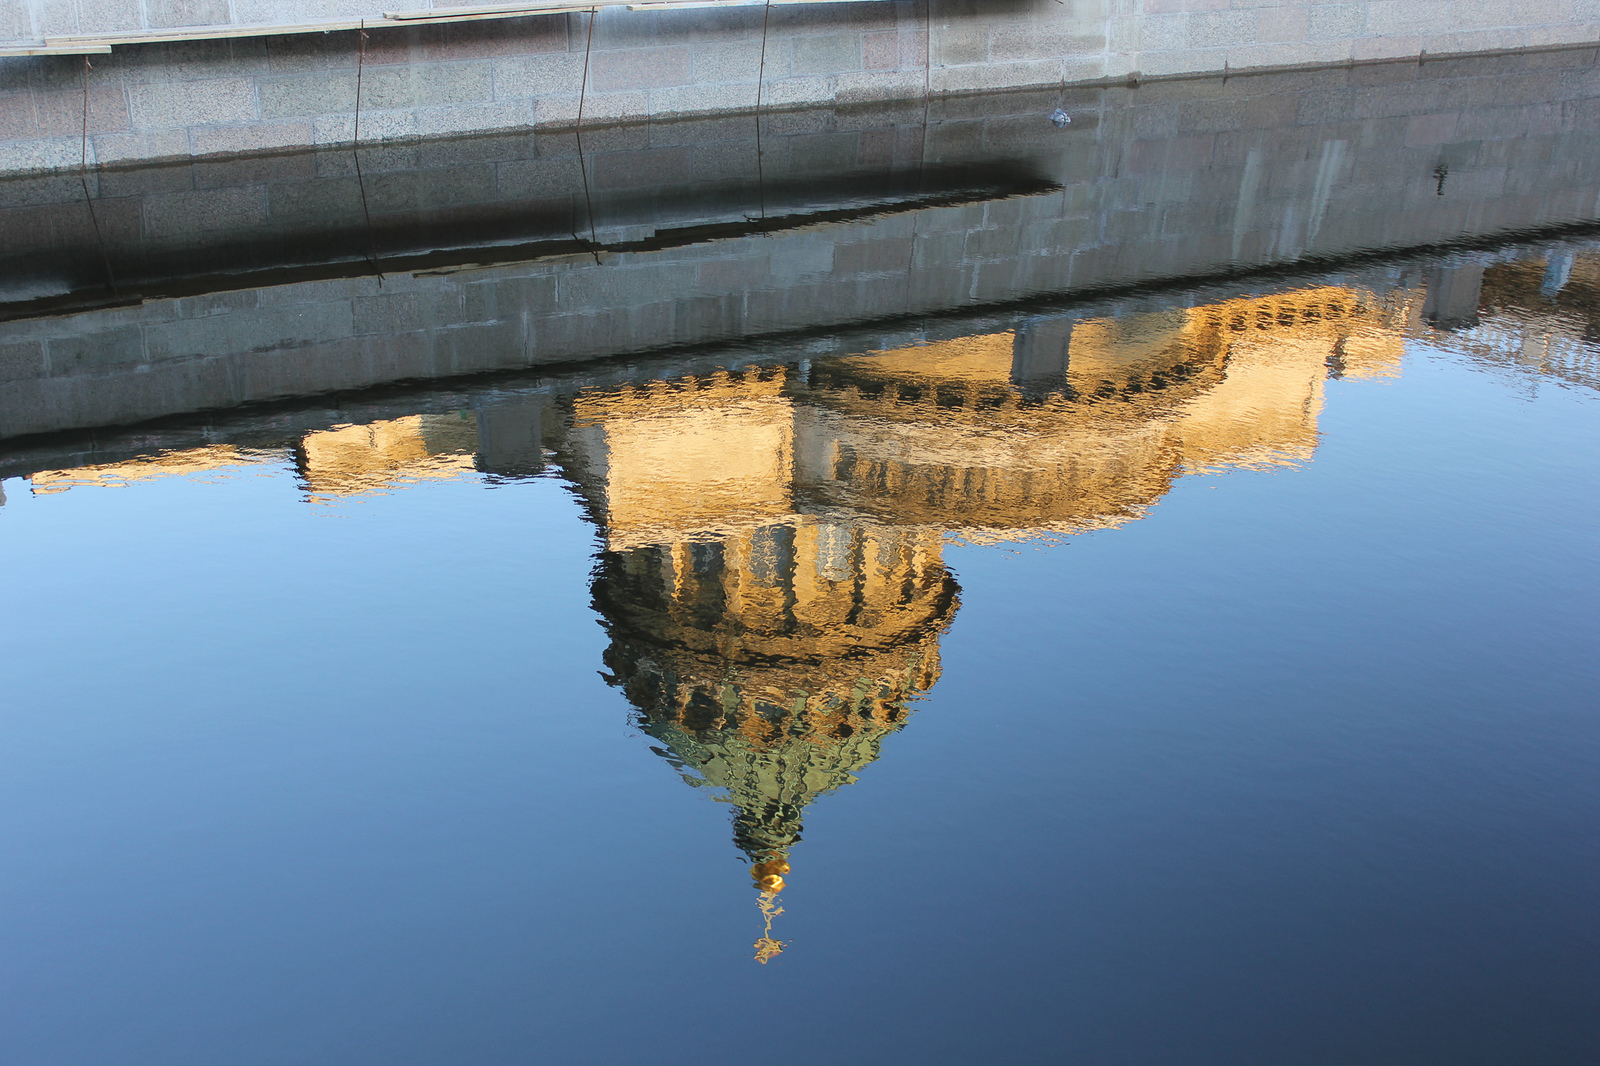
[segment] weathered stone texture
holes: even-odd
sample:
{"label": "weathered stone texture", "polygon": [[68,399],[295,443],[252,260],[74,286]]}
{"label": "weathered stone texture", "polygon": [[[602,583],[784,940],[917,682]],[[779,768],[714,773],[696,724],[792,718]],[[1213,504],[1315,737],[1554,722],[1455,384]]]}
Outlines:
{"label": "weathered stone texture", "polygon": [[[0,0],[0,39],[212,25],[264,25],[365,17],[373,21],[363,50],[354,31],[121,47],[92,61],[88,130],[92,163],[288,149],[349,141],[356,133],[358,51],[361,69],[360,137],[369,142],[571,124],[579,117],[597,123],[748,108],[758,96],[765,107],[788,107],[1114,80],[1585,43],[1600,40],[1600,0],[1085,0],[928,1],[901,0],[645,12],[608,7],[592,20],[586,12],[445,25],[396,26],[367,0],[60,0]],[[0,174],[76,165],[53,140],[82,134],[82,64],[74,57],[0,58]]]}

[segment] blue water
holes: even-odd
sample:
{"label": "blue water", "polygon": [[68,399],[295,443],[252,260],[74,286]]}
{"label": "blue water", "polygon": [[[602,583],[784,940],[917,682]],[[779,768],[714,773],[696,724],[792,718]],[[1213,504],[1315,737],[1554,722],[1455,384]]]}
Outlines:
{"label": "blue water", "polygon": [[591,602],[591,568],[604,540],[560,470],[522,481],[468,473],[315,504],[290,459],[46,494],[10,478],[0,518],[7,601],[0,760],[0,1037],[14,1064],[563,1063],[1586,1063],[1600,1046],[1600,698],[1600,392],[1488,371],[1458,353],[1409,339],[1400,377],[1327,381],[1314,457],[1291,465],[1190,472],[1135,520],[1074,535],[945,546],[961,602],[939,644],[943,673],[856,781],[811,803],[772,930],[785,949],[763,967],[750,958],[764,923],[723,802],[683,782],[603,671],[609,635]]}

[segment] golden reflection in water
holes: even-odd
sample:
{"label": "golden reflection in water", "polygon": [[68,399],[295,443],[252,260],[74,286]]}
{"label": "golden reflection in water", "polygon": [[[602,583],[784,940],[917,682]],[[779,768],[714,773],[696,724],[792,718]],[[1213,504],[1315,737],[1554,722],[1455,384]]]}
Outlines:
{"label": "golden reflection in water", "polygon": [[806,388],[787,367],[582,393],[574,401],[562,462],[593,510],[607,540],[595,570],[594,599],[613,640],[605,655],[609,676],[639,712],[638,724],[692,785],[715,788],[734,805],[734,840],[749,860],[767,924],[757,955],[769,959],[782,945],[770,936],[771,898],[784,889],[804,810],[815,799],[853,781],[909,716],[908,703],[938,679],[938,638],[956,609],[957,586],[942,562],[943,530],[839,509],[805,507],[802,449],[820,444],[807,424]]}
{"label": "golden reflection in water", "polygon": [[1116,319],[1045,319],[1024,328],[863,355],[819,359],[806,374],[781,366],[585,390],[571,400],[559,456],[606,538],[592,584],[596,605],[612,637],[605,664],[663,754],[694,786],[715,788],[733,805],[734,840],[749,862],[765,924],[755,957],[764,963],[783,949],[770,930],[808,804],[854,780],[939,677],[939,640],[958,608],[958,588],[941,555],[947,537],[992,541],[1074,533],[1137,518],[1186,470],[1292,464],[1311,457],[1327,374],[1378,376],[1397,372],[1410,304],[1325,286],[1276,297]]}
{"label": "golden reflection in water", "polygon": [[296,449],[296,460],[310,503],[328,503],[338,498],[382,492],[400,485],[425,480],[453,479],[472,472],[478,439],[476,425],[470,411],[440,415],[418,415],[360,425],[347,425],[304,434]]}
{"label": "golden reflection in water", "polygon": [[971,540],[1001,541],[1044,534],[1070,534],[1134,519],[1166,492],[1177,474],[1221,467],[1265,467],[1305,462],[1315,447],[1325,377],[1335,365],[1347,376],[1397,374],[1404,348],[1399,325],[1411,312],[1407,300],[1382,301],[1356,290],[1322,287],[1274,297],[1232,300],[1190,309],[1109,319],[1045,319],[1022,330],[860,356],[821,360],[814,368],[796,444],[803,461],[801,497],[897,523],[921,523]]}
{"label": "golden reflection in water", "polygon": [[29,478],[33,495],[48,495],[79,487],[122,487],[141,481],[176,476],[227,471],[231,468],[282,462],[284,449],[274,448],[253,449],[220,444],[195,448],[166,451],[157,455],[110,463],[88,465],[67,469],[35,471]]}
{"label": "golden reflection in water", "polygon": [[763,933],[753,945],[755,951],[754,960],[764,965],[783,951],[787,944],[772,937],[772,923],[777,916],[784,913],[783,907],[777,905],[777,892],[781,890],[781,886],[760,893],[758,905],[765,921]]}
{"label": "golden reflection in water", "polygon": [[855,774],[878,757],[884,739],[904,726],[912,699],[932,686],[939,676],[938,637],[956,609],[956,583],[943,566],[938,536],[922,530],[895,530],[870,522],[819,522],[807,515],[728,536],[604,551],[596,568],[593,596],[612,638],[605,655],[609,681],[622,689],[638,713],[637,723],[691,785],[715,789],[733,805],[734,841],[748,858],[755,887],[768,895],[783,891],[790,869],[790,850],[801,837],[803,811],[815,799],[855,780]]}
{"label": "golden reflection in water", "polygon": [[[305,433],[293,452],[309,500],[321,502],[479,470],[538,470],[547,445],[603,534],[591,590],[610,637],[605,675],[636,708],[638,725],[689,784],[716,791],[733,806],[733,839],[748,860],[764,928],[754,950],[764,964],[786,947],[771,930],[809,803],[855,780],[940,677],[939,641],[959,607],[959,589],[942,556],[948,539],[993,543],[1112,527],[1145,514],[1186,471],[1292,466],[1312,458],[1327,380],[1397,376],[1405,338],[1430,330],[1480,330],[1499,299],[1528,301],[1535,282],[1549,290],[1552,267],[1492,269],[1463,297],[1446,283],[1382,294],[1337,285],[1122,317],[1040,317],[1019,328],[882,351],[577,391],[547,420],[534,400],[516,411],[413,416]],[[217,446],[126,463],[33,475],[35,492],[197,471],[282,455]]]}

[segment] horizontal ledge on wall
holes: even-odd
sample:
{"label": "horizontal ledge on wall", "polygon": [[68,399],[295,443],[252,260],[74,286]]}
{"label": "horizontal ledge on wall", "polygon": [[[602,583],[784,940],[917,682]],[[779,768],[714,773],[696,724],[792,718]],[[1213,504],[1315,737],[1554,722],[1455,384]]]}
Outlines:
{"label": "horizontal ledge on wall", "polygon": [[393,25],[426,25],[594,11],[604,8],[624,8],[634,11],[648,11],[734,7],[751,7],[860,2],[864,0],[590,0],[586,2],[525,3],[439,9],[382,12],[382,18],[283,24],[201,26],[111,34],[72,35],[0,44],[0,57],[9,56],[108,54],[113,47],[335,32]]}
{"label": "horizontal ledge on wall", "polygon": [[587,3],[580,3],[508,4],[407,11],[384,11],[382,19],[410,23],[509,18],[536,15],[595,11],[601,8],[624,7],[636,4],[639,0],[593,0]]}
{"label": "horizontal ledge on wall", "polygon": [[[364,24],[358,20],[293,25],[202,27],[183,30],[142,32],[119,35],[49,38],[39,42],[18,42],[0,45],[0,57],[35,55],[84,55],[109,53],[116,46],[176,43],[195,41],[243,39],[251,37],[319,33],[359,29]],[[381,21],[373,20],[369,25],[382,25]]]}
{"label": "horizontal ledge on wall", "polygon": [[110,54],[111,48],[110,44],[74,44],[63,46],[53,45],[43,42],[0,46],[0,56],[86,55],[97,54]]}
{"label": "horizontal ledge on wall", "polygon": [[624,7],[633,11],[643,11],[789,5],[858,2],[863,0],[591,0],[587,3],[507,4],[383,13],[383,19],[401,21],[453,21],[480,18],[501,18],[541,14],[588,11],[612,7]]}

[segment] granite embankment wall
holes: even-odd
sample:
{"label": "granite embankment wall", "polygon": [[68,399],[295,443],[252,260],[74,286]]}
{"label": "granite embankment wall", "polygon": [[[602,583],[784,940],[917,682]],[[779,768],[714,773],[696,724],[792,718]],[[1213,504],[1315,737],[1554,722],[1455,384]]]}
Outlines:
{"label": "granite embankment wall", "polygon": [[[126,423],[158,416],[390,382],[609,357],[881,320],[885,330],[903,330],[905,318],[986,306],[1036,292],[1075,296],[1119,286],[1591,222],[1600,207],[1600,76],[1593,51],[1363,68],[1078,92],[1069,105],[1079,120],[1060,132],[1039,116],[1038,100],[1016,95],[949,102],[926,126],[892,114],[871,123],[833,111],[791,114],[792,128],[768,131],[767,162],[788,159],[789,177],[876,167],[926,172],[972,160],[1044,174],[1058,187],[1004,198],[916,208],[824,226],[806,226],[803,210],[786,230],[700,240],[671,238],[726,217],[672,195],[716,175],[755,168],[755,139],[726,122],[652,124],[592,145],[579,168],[573,138],[538,139],[532,157],[480,159],[428,145],[377,157],[367,180],[389,183],[379,209],[446,219],[525,211],[531,183],[570,217],[587,219],[583,173],[606,186],[596,208],[596,249],[491,266],[496,248],[460,249],[460,264],[437,271],[319,278],[0,323],[0,436]],[[119,194],[129,232],[193,247],[280,241],[274,226],[347,226],[359,206],[346,171],[317,172],[317,153],[273,163],[300,171],[216,171],[205,163],[153,169]],[[603,252],[648,232],[664,240],[654,251]],[[82,202],[34,207],[55,212],[84,232]],[[70,192],[60,180],[37,179],[32,189]],[[659,210],[646,222],[632,210],[652,202]],[[634,207],[608,216],[609,203]]]}
{"label": "granite embankment wall", "polygon": [[[0,0],[0,38],[13,46],[71,47],[71,35],[233,30],[245,34],[283,23],[371,20],[360,77],[360,137],[372,141],[572,125],[582,104],[585,123],[749,109],[829,104],[1010,88],[1036,88],[1151,77],[1576,44],[1600,41],[1600,0],[872,0],[673,10],[602,9],[591,27],[587,12],[408,27],[386,21],[376,0]],[[0,174],[28,171],[348,143],[356,135],[358,33],[347,31],[115,46],[107,56],[42,55],[0,57]]]}

